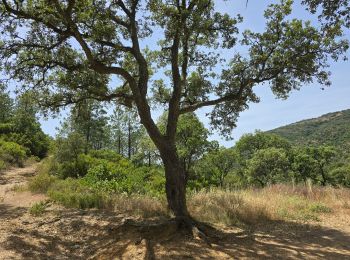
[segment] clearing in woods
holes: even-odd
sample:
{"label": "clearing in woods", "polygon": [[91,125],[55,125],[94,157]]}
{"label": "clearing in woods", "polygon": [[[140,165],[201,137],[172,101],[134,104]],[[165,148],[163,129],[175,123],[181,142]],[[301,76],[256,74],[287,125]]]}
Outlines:
{"label": "clearing in woods", "polygon": [[[87,210],[67,209],[57,205],[49,203],[44,195],[30,193],[21,188],[36,171],[36,164],[19,169],[13,169],[0,174],[0,259],[172,259],[262,259],[267,258],[282,259],[350,259],[350,229],[347,215],[342,220],[335,216],[326,221],[322,221],[317,224],[306,224],[291,222],[274,222],[247,229],[217,227],[211,231],[208,241],[184,236],[174,231],[165,219],[152,219],[144,220],[116,213],[93,210]],[[41,216],[35,217],[29,213],[30,205],[44,200],[47,205],[45,212]]]}

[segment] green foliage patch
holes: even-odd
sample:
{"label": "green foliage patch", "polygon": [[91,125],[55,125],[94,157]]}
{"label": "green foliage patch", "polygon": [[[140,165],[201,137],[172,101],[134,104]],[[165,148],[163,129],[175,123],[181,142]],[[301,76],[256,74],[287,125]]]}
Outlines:
{"label": "green foliage patch", "polygon": [[43,215],[46,209],[46,203],[44,202],[37,202],[39,203],[35,203],[30,207],[29,212],[32,215],[36,217]]}
{"label": "green foliage patch", "polygon": [[47,192],[48,195],[52,200],[60,203],[67,207],[78,208],[84,209],[87,208],[104,208],[107,203],[108,199],[103,193],[90,188],[82,184],[80,180],[68,178],[64,180],[59,180],[53,183],[50,187]]}
{"label": "green foliage patch", "polygon": [[24,160],[27,158],[26,153],[26,149],[20,145],[16,143],[12,142],[7,142],[0,139],[0,160],[4,163],[2,164],[4,168],[5,164],[7,163],[11,165],[23,166]]}

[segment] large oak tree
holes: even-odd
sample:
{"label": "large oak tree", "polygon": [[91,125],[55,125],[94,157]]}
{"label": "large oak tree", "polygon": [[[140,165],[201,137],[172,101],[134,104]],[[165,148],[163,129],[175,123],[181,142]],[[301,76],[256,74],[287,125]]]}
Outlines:
{"label": "large oak tree", "polygon": [[[165,168],[167,201],[174,215],[180,219],[187,219],[185,172],[179,158],[175,142],[178,119],[181,114],[192,112],[204,107],[213,107],[209,115],[213,127],[225,134],[229,134],[236,122],[239,113],[247,108],[249,102],[258,102],[253,86],[267,83],[277,97],[286,98],[289,92],[315,80],[322,84],[329,84],[327,65],[329,58],[337,59],[346,50],[346,43],[337,39],[341,36],[341,26],[336,22],[321,31],[309,22],[289,18],[293,1],[287,0],[270,6],[265,12],[266,24],[265,31],[257,33],[248,30],[240,33],[238,27],[241,17],[234,17],[216,10],[215,1],[207,0],[83,0],[0,0],[0,28],[1,32],[0,51],[1,68],[9,78],[35,90],[41,104],[55,109],[61,106],[76,103],[88,98],[113,102],[119,105],[136,106],[141,122],[159,151]],[[165,134],[161,132],[152,117],[151,107],[154,103],[168,111]]]}

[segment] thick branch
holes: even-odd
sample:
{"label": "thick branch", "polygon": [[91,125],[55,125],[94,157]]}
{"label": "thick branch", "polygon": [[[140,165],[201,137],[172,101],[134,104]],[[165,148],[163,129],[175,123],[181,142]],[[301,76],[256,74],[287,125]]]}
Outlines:
{"label": "thick branch", "polygon": [[104,101],[109,102],[113,100],[117,100],[120,99],[120,104],[121,104],[127,107],[130,107],[133,99],[133,97],[128,95],[124,93],[111,93],[113,94],[99,95],[85,95],[78,97],[75,96],[77,95],[72,95],[66,94],[59,100],[55,100],[51,102],[47,97],[44,101],[38,100],[40,106],[55,108],[64,107],[71,105],[80,103],[86,100],[91,99],[99,101]]}
{"label": "thick branch", "polygon": [[[172,140],[176,139],[175,138],[177,123],[179,115],[179,106],[181,97],[182,87],[181,77],[179,69],[179,57],[180,35],[180,29],[177,25],[173,40],[173,43],[171,47],[171,65],[172,73],[173,87],[173,91],[172,96],[169,102],[168,120],[166,133],[168,137]],[[180,7],[178,2],[178,9],[181,15]]]}
{"label": "thick branch", "polygon": [[190,105],[184,107],[180,109],[179,113],[182,114],[193,112],[200,108],[209,106],[213,106],[224,102],[237,100],[238,96],[239,95],[228,95],[226,96],[225,96],[212,100],[205,101]]}

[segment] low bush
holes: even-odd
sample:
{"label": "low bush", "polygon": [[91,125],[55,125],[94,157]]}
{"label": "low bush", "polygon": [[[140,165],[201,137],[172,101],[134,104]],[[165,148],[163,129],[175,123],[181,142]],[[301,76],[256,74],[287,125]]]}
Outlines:
{"label": "low bush", "polygon": [[108,192],[132,194],[147,194],[153,196],[162,196],[164,192],[165,179],[162,170],[156,167],[136,167],[129,165],[122,166],[116,163],[104,162],[99,162],[101,163],[91,168],[86,176],[81,181],[87,186],[97,190],[102,190]]}
{"label": "low bush", "polygon": [[338,168],[333,169],[331,172],[332,182],[336,185],[342,185],[346,187],[350,188],[350,165],[345,165]]}
{"label": "low bush", "polygon": [[122,165],[126,166],[130,164],[130,162],[121,155],[116,152],[112,150],[104,149],[100,150],[93,150],[89,151],[89,155],[94,158],[101,159],[102,159]]}
{"label": "low bush", "polygon": [[64,180],[58,180],[52,185],[50,187],[47,193],[50,199],[67,207],[84,209],[89,208],[95,208],[108,210],[145,217],[164,216],[168,214],[165,204],[166,204],[164,199],[155,198],[145,195],[131,195],[116,193],[109,193],[99,190],[87,187],[81,179],[68,178]]}
{"label": "low bush", "polygon": [[7,168],[7,164],[2,160],[0,158],[0,172],[6,169]]}
{"label": "low bush", "polygon": [[43,214],[45,211],[46,207],[46,203],[44,202],[39,202],[34,204],[33,204],[31,208],[29,209],[29,213],[32,215],[37,217],[43,215]]}
{"label": "low bush", "polygon": [[[71,177],[75,178],[84,177],[88,172],[91,168],[95,168],[103,165],[112,174],[120,172],[121,174],[125,174],[128,169],[132,167],[132,164],[128,160],[113,152],[106,150],[100,151],[93,151],[88,154],[80,154],[75,157],[67,159],[63,161],[57,160],[55,157],[54,159],[57,163],[58,167],[56,173],[60,178],[66,178]],[[108,173],[105,170],[104,173]],[[115,158],[112,157],[115,155]]]}
{"label": "low bush", "polygon": [[39,165],[37,169],[38,173],[33,177],[29,180],[28,186],[30,191],[36,193],[46,193],[51,186],[51,185],[57,181],[58,181],[58,177],[51,174],[55,169],[56,168],[55,163],[55,162],[52,157],[48,157],[43,160]]}
{"label": "low bush", "polygon": [[106,196],[101,192],[91,189],[81,184],[80,180],[68,178],[64,180],[59,180],[53,183],[49,188],[47,192],[48,196],[53,200],[62,204],[67,207],[79,208],[83,209],[88,208],[107,208],[108,200]]}
{"label": "low bush", "polygon": [[55,177],[45,172],[39,172],[39,174],[38,174],[31,179],[28,184],[29,189],[31,192],[38,193],[46,193],[54,183],[58,180],[57,177]]}
{"label": "low bush", "polygon": [[14,125],[11,123],[0,123],[0,135],[8,134],[14,131]]}
{"label": "low bush", "polygon": [[0,140],[0,159],[6,163],[11,164],[9,165],[23,166],[24,161],[26,158],[26,150],[20,145],[16,143],[12,142],[5,142],[7,141]]}
{"label": "low bush", "polygon": [[332,209],[322,203],[315,203],[310,205],[310,210],[315,213],[331,213],[332,211]]}

